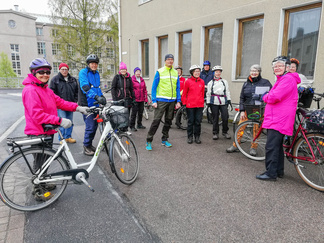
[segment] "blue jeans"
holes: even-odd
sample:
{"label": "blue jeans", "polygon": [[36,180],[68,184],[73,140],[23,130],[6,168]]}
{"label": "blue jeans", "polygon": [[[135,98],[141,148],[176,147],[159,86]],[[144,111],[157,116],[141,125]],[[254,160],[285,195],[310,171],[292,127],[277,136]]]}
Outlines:
{"label": "blue jeans", "polygon": [[97,120],[94,120],[96,116],[95,114],[88,115],[90,116],[83,115],[83,117],[85,124],[85,132],[83,145],[87,147],[92,145],[92,142],[95,136],[98,125]]}
{"label": "blue jeans", "polygon": [[[64,140],[65,139],[71,138],[71,136],[73,128],[73,112],[67,111],[65,111],[58,109],[58,115],[59,117],[68,119],[72,121],[72,125],[71,127],[66,129],[62,127],[60,127],[60,130],[61,132]],[[58,137],[59,141],[63,140],[62,139],[59,134]]]}

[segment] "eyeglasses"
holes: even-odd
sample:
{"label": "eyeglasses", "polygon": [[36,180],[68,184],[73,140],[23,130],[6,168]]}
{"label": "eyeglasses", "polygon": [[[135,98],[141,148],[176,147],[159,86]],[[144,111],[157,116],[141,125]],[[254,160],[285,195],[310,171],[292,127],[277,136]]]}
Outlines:
{"label": "eyeglasses", "polygon": [[282,68],[286,66],[282,64],[283,65],[277,65],[271,66],[275,69],[278,68]]}
{"label": "eyeglasses", "polygon": [[37,71],[39,72],[35,72],[41,75],[46,75],[44,74],[49,75],[51,74],[51,71]]}
{"label": "eyeglasses", "polygon": [[59,69],[63,71],[68,71],[68,69],[64,68]]}

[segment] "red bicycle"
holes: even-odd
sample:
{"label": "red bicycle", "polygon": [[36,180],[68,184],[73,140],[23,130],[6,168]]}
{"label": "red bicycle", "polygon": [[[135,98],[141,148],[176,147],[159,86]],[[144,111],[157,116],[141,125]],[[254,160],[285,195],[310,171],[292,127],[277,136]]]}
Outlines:
{"label": "red bicycle", "polygon": [[[308,132],[308,119],[311,113],[307,110],[302,108],[298,108],[296,114],[296,128],[292,137],[289,138],[283,145],[285,155],[289,162],[293,163],[299,175],[307,185],[319,191],[324,191],[324,134],[319,131],[314,131]],[[265,160],[266,129],[262,129],[262,121],[254,120],[250,120],[240,124],[236,130],[235,142],[240,151],[246,156],[251,159],[258,160]],[[253,144],[257,151],[256,155],[252,155],[249,153],[250,149]]]}

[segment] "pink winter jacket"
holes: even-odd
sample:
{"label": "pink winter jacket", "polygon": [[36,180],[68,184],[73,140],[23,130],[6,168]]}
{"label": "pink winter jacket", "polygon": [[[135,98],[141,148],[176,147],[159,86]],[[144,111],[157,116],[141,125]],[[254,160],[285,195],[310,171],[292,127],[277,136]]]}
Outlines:
{"label": "pink winter jacket", "polygon": [[133,88],[135,96],[136,102],[146,102],[148,101],[147,96],[147,90],[145,82],[143,78],[141,76],[140,79],[141,80],[140,84],[137,80],[135,75],[133,75],[132,78]]}
{"label": "pink winter jacket", "polygon": [[58,125],[61,123],[61,119],[62,118],[58,117],[57,109],[61,109],[67,111],[75,111],[78,106],[76,103],[66,101],[55,95],[53,91],[49,88],[47,84],[40,86],[40,84],[44,84],[31,74],[28,74],[28,76],[23,82],[24,88],[22,92],[22,97],[23,103],[25,110],[25,119],[26,121],[25,134],[30,135],[52,134],[57,133],[53,130],[44,132],[42,124],[49,124]]}
{"label": "pink winter jacket", "polygon": [[282,76],[277,76],[277,81],[269,92],[269,93],[264,96],[263,99],[266,104],[263,123],[262,127],[268,129],[273,129],[278,131],[282,134],[290,136],[293,134],[293,128],[297,106],[298,100],[298,93],[297,86],[301,81],[299,77],[298,73],[288,73]]}

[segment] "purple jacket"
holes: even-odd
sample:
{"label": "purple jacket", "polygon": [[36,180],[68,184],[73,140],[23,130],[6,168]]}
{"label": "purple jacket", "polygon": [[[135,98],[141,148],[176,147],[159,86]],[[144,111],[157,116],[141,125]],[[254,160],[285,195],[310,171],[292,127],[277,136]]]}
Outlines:
{"label": "purple jacket", "polygon": [[62,99],[58,96],[54,94],[53,90],[50,89],[47,84],[40,86],[41,82],[35,77],[31,74],[28,74],[28,76],[23,82],[24,88],[22,92],[22,97],[23,103],[25,110],[25,119],[26,121],[25,134],[30,135],[53,134],[57,132],[54,130],[50,130],[45,133],[43,129],[42,124],[49,124],[58,125],[61,123],[61,119],[62,118],[58,117],[57,109],[61,109],[67,111],[75,111],[78,106],[76,103],[66,101]]}
{"label": "purple jacket", "polygon": [[136,102],[147,102],[147,90],[145,82],[143,78],[141,76],[140,78],[141,82],[139,83],[136,78],[134,74],[132,77],[132,79],[133,87],[135,95]]}
{"label": "purple jacket", "polygon": [[268,129],[273,129],[278,131],[282,134],[290,136],[293,134],[293,127],[295,120],[295,116],[297,108],[298,100],[298,93],[297,86],[301,81],[299,77],[298,73],[288,73],[282,76],[277,76],[277,81],[269,92],[269,93],[264,96],[263,99],[266,104],[263,123],[262,127]]}

